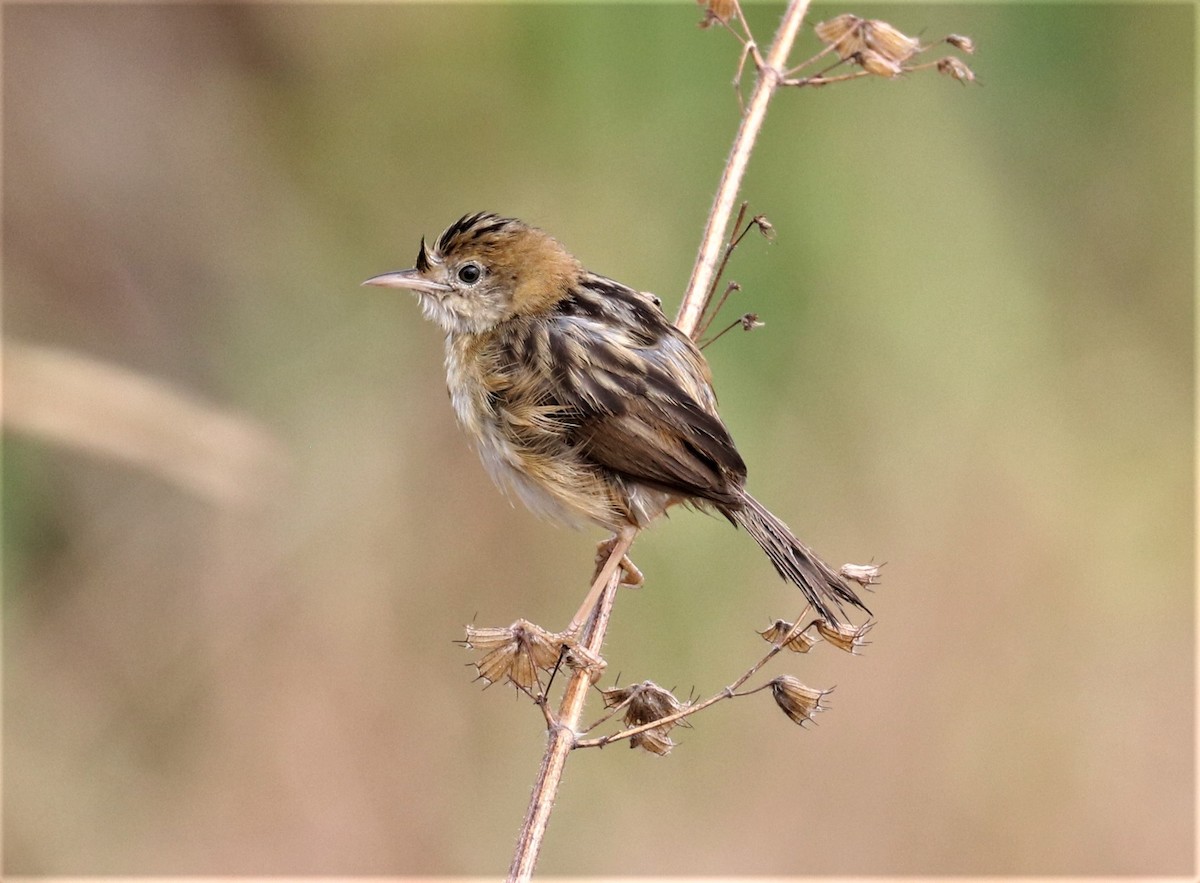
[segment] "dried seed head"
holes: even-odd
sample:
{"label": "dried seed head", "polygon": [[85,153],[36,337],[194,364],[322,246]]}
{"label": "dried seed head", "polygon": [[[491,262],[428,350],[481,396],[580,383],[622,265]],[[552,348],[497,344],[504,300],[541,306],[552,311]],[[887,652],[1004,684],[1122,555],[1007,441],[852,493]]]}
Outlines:
{"label": "dried seed head", "polygon": [[904,34],[890,24],[881,20],[867,20],[859,26],[866,48],[878,54],[888,61],[898,64],[909,59],[921,49],[920,41]]}
{"label": "dried seed head", "polygon": [[941,73],[951,77],[963,83],[975,81],[975,74],[966,64],[956,57],[948,56],[941,59],[937,62],[937,70]]}
{"label": "dried seed head", "polygon": [[630,747],[643,749],[654,754],[661,756],[668,754],[675,744],[673,740],[668,736],[666,728],[653,728],[630,737]]}
{"label": "dried seed head", "polygon": [[874,622],[867,622],[860,626],[840,623],[830,624],[820,620],[816,625],[820,634],[826,641],[837,648],[855,655],[860,655],[860,649],[868,643],[864,640],[866,635],[874,626]]}
{"label": "dried seed head", "polygon": [[879,584],[879,577],[881,565],[868,564],[864,565],[844,564],[840,569],[840,575],[859,584],[865,588]]}
{"label": "dried seed head", "polygon": [[492,650],[511,641],[513,627],[497,628],[479,628],[469,625],[465,629],[465,638],[461,643],[468,649],[484,651]]}
{"label": "dried seed head", "polygon": [[740,317],[739,321],[744,331],[752,331],[758,328],[763,327],[765,323],[760,320],[758,314],[754,313],[748,313]]}
{"label": "dried seed head", "polygon": [[[678,701],[671,692],[662,688],[650,681],[625,687],[616,687],[601,691],[606,707],[613,708],[622,704],[627,704],[623,719],[626,726],[634,727],[652,723],[682,710],[688,706]],[[673,727],[684,722],[680,720],[665,723],[630,737],[630,745],[660,755],[668,753],[675,744],[668,734]]]}
{"label": "dried seed head", "polygon": [[600,655],[589,650],[570,637],[561,633],[554,636],[560,645],[567,648],[563,660],[566,665],[575,670],[583,670],[588,672],[591,684],[596,683],[603,674],[607,666],[607,662]]}
{"label": "dried seed head", "polygon": [[623,719],[628,726],[638,726],[656,721],[682,710],[685,706],[678,701],[670,691],[660,687],[650,680],[624,687],[616,687],[601,691],[606,707],[612,708],[624,703],[628,703]]}
{"label": "dried seed head", "polygon": [[765,630],[758,632],[765,640],[774,645],[782,644],[786,649],[799,653],[806,653],[819,642],[807,632],[812,628],[812,624],[794,633],[790,639],[784,640],[793,631],[794,623],[779,619]]}
{"label": "dried seed head", "polygon": [[817,24],[814,29],[817,36],[823,43],[833,46],[840,58],[846,59],[867,47],[861,37],[861,27],[864,22],[860,17],[847,13]]}
{"label": "dried seed head", "polygon": [[975,45],[972,39],[964,35],[952,34],[945,37],[945,42],[954,47],[968,54],[973,54],[975,50]]}
{"label": "dried seed head", "polygon": [[555,641],[552,635],[540,627],[524,620],[519,620],[505,628],[483,628],[467,627],[464,645],[470,649],[485,651],[483,656],[474,663],[479,678],[490,684],[505,679],[526,690],[532,690],[537,683],[537,669],[548,670],[557,664],[561,651],[561,644]]}
{"label": "dried seed head", "polygon": [[850,14],[844,14],[825,22],[818,23],[815,28],[818,38],[832,47],[843,60],[853,59],[871,73],[882,76],[895,76],[895,73],[885,73],[891,67],[897,67],[922,49],[919,40],[904,34],[887,22],[880,20],[866,20]]}
{"label": "dried seed head", "polygon": [[705,8],[704,17],[699,24],[702,29],[711,27],[714,22],[718,22],[723,25],[727,24],[736,12],[736,0],[697,0],[698,4]]}
{"label": "dried seed head", "polygon": [[752,219],[752,223],[756,225],[763,236],[769,241],[774,241],[775,237],[775,229],[773,224],[763,215],[757,215]]}
{"label": "dried seed head", "polygon": [[826,710],[826,706],[822,705],[822,699],[832,691],[808,687],[797,679],[787,674],[774,679],[771,683],[772,694],[778,706],[796,723],[802,725],[812,720],[816,713]]}
{"label": "dried seed head", "polygon": [[891,78],[899,76],[903,71],[900,64],[878,53],[868,49],[856,54],[855,61],[868,73],[879,77]]}

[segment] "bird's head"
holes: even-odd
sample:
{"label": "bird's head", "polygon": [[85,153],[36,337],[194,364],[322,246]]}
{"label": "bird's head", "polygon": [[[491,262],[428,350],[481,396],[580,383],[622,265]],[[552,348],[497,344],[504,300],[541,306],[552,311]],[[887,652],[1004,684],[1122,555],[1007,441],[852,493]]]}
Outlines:
{"label": "bird's head", "polygon": [[549,235],[518,220],[487,213],[478,213],[461,218],[445,230],[431,247],[422,239],[414,268],[374,276],[362,284],[407,289],[417,294],[426,317],[438,323],[448,333],[484,333],[515,317],[549,313],[569,292],[585,273],[578,260]]}

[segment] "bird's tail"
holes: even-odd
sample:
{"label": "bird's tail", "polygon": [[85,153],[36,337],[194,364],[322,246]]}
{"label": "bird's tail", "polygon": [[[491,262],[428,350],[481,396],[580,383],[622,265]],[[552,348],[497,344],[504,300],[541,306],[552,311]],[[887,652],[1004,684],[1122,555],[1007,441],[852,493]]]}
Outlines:
{"label": "bird's tail", "polygon": [[743,491],[740,507],[724,509],[724,514],[747,532],[759,544],[781,576],[801,589],[807,600],[824,620],[832,625],[840,621],[832,608],[844,615],[843,604],[849,604],[871,613],[851,588],[848,582],[798,539],[785,524],[751,496]]}

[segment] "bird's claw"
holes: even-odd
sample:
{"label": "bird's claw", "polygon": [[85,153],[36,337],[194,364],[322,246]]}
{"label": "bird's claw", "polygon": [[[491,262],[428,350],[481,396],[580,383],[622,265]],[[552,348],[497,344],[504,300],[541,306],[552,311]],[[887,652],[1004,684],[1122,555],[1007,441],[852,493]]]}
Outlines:
{"label": "bird's claw", "polygon": [[[619,585],[631,588],[639,588],[643,586],[645,581],[643,574],[627,555],[623,555],[619,565],[621,573]],[[617,541],[617,537],[615,536],[598,543],[595,561],[595,570],[593,576],[593,581],[598,578],[601,571],[608,560]]]}

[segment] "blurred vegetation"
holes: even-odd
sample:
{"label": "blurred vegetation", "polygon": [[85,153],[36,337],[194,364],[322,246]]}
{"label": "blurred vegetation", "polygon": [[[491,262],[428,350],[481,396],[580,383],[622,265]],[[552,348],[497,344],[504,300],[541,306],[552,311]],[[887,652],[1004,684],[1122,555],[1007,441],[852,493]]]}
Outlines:
{"label": "blurred vegetation", "polygon": [[[411,264],[418,241],[469,210],[500,210],[548,228],[594,269],[678,302],[736,122],[733,39],[697,28],[693,5],[14,5],[4,9],[4,335],[57,358],[36,387],[15,347],[6,347],[4,494],[4,840],[9,874],[494,874],[505,867],[542,746],[540,716],[500,688],[478,692],[456,639],[464,622],[563,624],[582,595],[596,539],[541,524],[497,495],[454,425],[443,388],[440,337],[407,299],[357,287],[366,276]],[[802,733],[769,704],[729,703],[703,716],[667,760],[616,749],[574,757],[540,868],[548,874],[1189,874],[1193,872],[1193,580],[1194,8],[1187,5],[904,5],[816,8],[810,22],[846,11],[888,19],[907,33],[972,35],[980,89],[931,75],[780,94],[753,159],[745,196],[777,226],[777,242],[750,239],[731,267],[743,289],[728,317],[753,308],[767,327],[726,337],[709,351],[725,415],[751,467],[750,488],[832,561],[887,560],[872,645],[862,659],[816,651],[787,669],[815,686],[839,686],[820,728]],[[612,674],[710,693],[763,650],[755,631],[800,605],[751,543],[720,521],[680,512],[634,549],[648,586],[619,599],[607,652]],[[93,395],[114,368],[183,403],[179,419],[128,395]],[[755,4],[748,15],[765,42],[780,8]]]}

